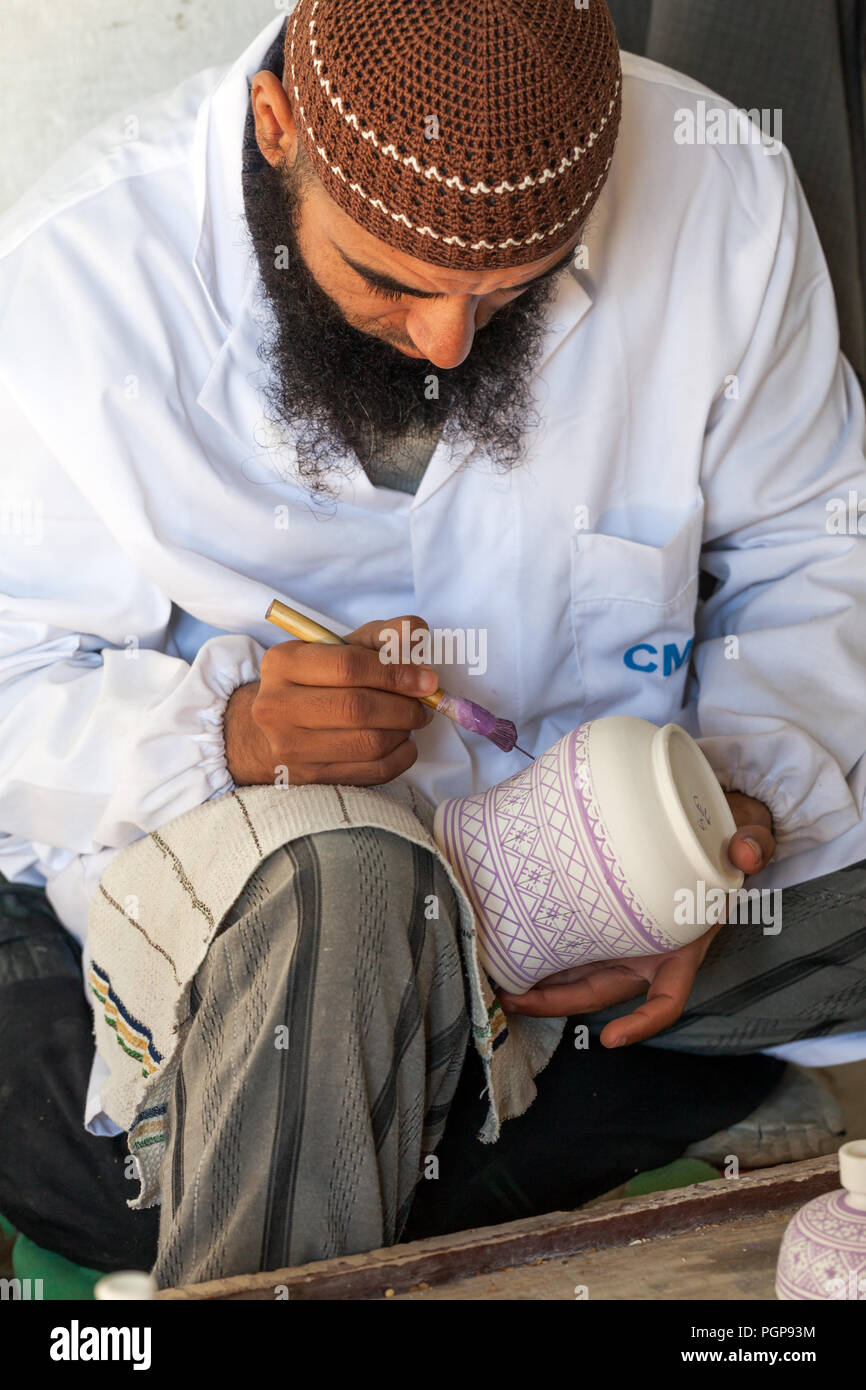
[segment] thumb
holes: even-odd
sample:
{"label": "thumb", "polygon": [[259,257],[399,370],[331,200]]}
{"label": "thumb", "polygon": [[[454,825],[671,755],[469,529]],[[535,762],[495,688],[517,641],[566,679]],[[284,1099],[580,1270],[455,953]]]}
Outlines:
{"label": "thumb", "polygon": [[775,840],[773,834],[766,826],[754,824],[739,827],[728,844],[728,855],[733,865],[747,875],[755,874],[761,871],[771,860],[775,851]]}

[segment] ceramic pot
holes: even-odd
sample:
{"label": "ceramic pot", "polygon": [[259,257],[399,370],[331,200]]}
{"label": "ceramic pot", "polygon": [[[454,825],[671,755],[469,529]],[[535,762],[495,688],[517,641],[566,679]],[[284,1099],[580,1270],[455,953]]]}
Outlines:
{"label": "ceramic pot", "polygon": [[[676,724],[659,727],[632,716],[610,716],[579,726],[523,770],[485,792],[443,802],[436,810],[433,834],[474,904],[480,959],[495,983],[519,993],[556,971],[585,962],[669,951],[701,936],[720,916],[706,913],[706,904],[740,887],[744,876],[730,864],[726,851],[736,826],[719,782],[696,742]],[[688,896],[693,895],[695,921],[687,921]]]}
{"label": "ceramic pot", "polygon": [[848,1142],[839,1149],[841,1189],[819,1196],[803,1206],[786,1227],[778,1259],[776,1285],[777,1298],[784,1301],[866,1300],[866,1140]]}

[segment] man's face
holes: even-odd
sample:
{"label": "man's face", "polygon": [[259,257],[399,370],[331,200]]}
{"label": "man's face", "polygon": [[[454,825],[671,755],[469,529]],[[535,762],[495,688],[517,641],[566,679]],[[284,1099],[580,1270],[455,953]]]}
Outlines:
{"label": "man's face", "polygon": [[406,355],[429,363],[433,369],[457,370],[471,353],[476,334],[486,327],[492,317],[550,271],[571,263],[576,236],[565,250],[560,249],[525,268],[507,271],[452,271],[427,263],[380,241],[351,219],[331,198],[317,180],[305,197],[297,237],[307,268],[353,327],[393,346]]}
{"label": "man's face", "polygon": [[[300,475],[317,492],[328,492],[327,474],[344,467],[350,454],[368,463],[382,446],[407,433],[441,429],[448,440],[464,435],[504,469],[523,458],[525,433],[533,421],[530,374],[544,343],[547,305],[581,235],[538,260],[508,271],[451,271],[433,265],[387,245],[356,223],[333,201],[316,177],[296,137],[286,96],[274,74],[259,74],[252,85],[257,134],[267,165],[245,180],[246,213],[272,323],[259,350],[268,376],[265,393],[277,425],[283,427],[297,451]],[[258,94],[265,113],[257,107],[257,83],[266,77],[266,95]]]}

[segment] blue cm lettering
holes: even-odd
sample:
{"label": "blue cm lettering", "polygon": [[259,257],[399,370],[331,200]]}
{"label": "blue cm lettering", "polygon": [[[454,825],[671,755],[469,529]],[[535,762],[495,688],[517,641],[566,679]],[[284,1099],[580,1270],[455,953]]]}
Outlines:
{"label": "blue cm lettering", "polygon": [[[624,652],[623,662],[629,669],[645,673],[652,673],[659,669],[659,662],[651,658],[659,656],[658,648],[648,643],[639,643]],[[689,640],[681,653],[676,643],[664,644],[662,656],[662,676],[667,677],[681,668],[688,658],[693,644],[693,638]]]}

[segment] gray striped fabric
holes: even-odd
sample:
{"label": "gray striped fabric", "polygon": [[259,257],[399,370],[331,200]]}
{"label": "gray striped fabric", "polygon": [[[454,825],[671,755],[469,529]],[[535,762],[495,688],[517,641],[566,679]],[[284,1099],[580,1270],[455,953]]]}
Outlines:
{"label": "gray striped fabric", "polygon": [[284,845],[256,870],[223,925],[192,985],[191,1019],[171,1092],[161,1181],[162,1207],[157,1280],[161,1287],[260,1269],[272,1269],[394,1243],[401,1235],[424,1160],[439,1141],[465,1056],[470,1031],[458,941],[459,908],[442,865],[423,847],[372,827],[314,834]]}
{"label": "gray striped fabric", "polygon": [[[776,934],[751,918],[758,914],[744,908],[742,922],[729,922],[713,941],[695,980],[686,1009],[676,1023],[652,1040],[651,1045],[696,1053],[744,1054],[805,1039],[866,1031],[866,860],[804,884],[790,886],[778,894],[780,929]],[[599,1031],[609,1019],[631,1011],[635,1002],[592,1016],[591,1031]]]}

